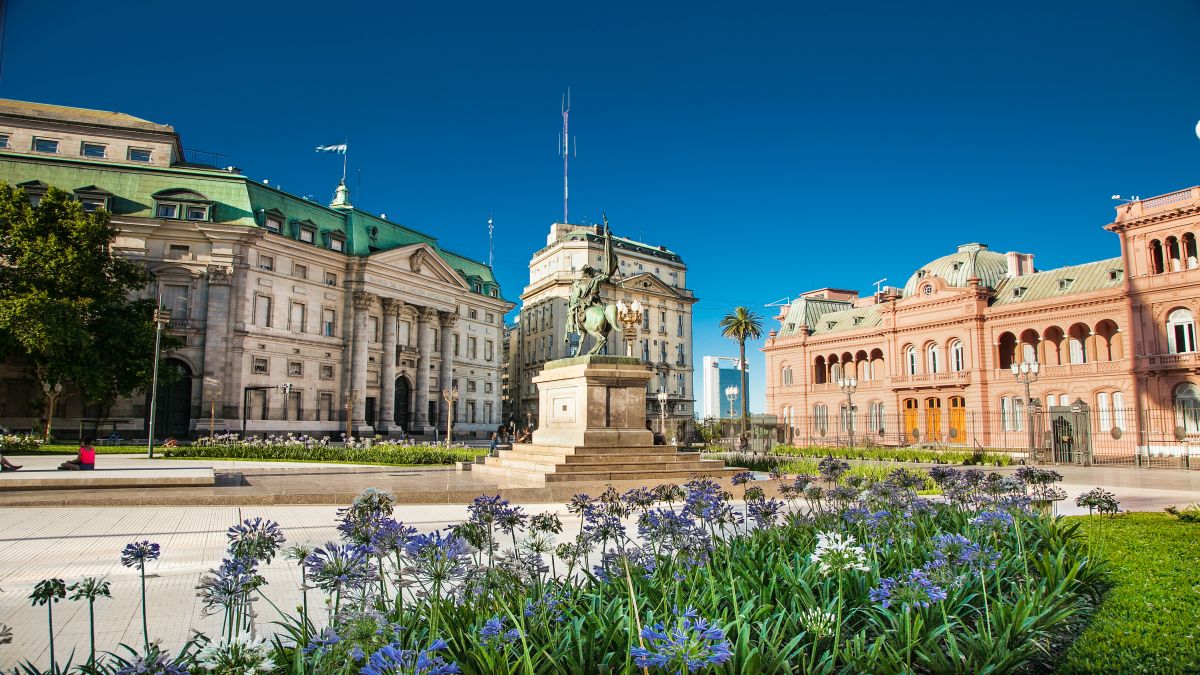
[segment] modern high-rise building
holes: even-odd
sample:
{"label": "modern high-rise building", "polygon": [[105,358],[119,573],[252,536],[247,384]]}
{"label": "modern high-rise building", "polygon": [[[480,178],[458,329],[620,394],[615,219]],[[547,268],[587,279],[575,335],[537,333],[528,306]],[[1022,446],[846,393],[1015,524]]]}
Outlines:
{"label": "modern high-rise building", "polygon": [[[0,181],[20,187],[35,204],[53,187],[70,193],[87,211],[104,210],[118,231],[112,250],[143,265],[154,275],[146,297],[160,297],[171,312],[169,330],[185,342],[166,356],[156,409],[156,436],[180,438],[227,430],[254,434],[292,432],[337,437],[349,427],[356,434],[433,434],[453,414],[456,433],[483,435],[501,419],[501,353],[505,313],[511,309],[488,265],[443,248],[437,238],[352,206],[347,186],[340,184],[328,206],[246,177],[235,166],[221,167],[187,158],[176,129],[125,114],[0,99]],[[68,387],[55,415],[58,429],[146,436],[148,398],[122,399],[104,409],[89,405]],[[0,363],[0,423],[17,430],[38,426],[40,389],[19,363]],[[456,386],[461,394],[449,408],[441,391]]]}
{"label": "modern high-rise building", "polygon": [[[658,391],[667,391],[666,419],[669,423],[690,423],[694,416],[692,352],[692,305],[698,300],[686,286],[687,268],[679,255],[666,248],[615,236],[612,241],[618,262],[618,274],[613,284],[604,284],[601,297],[607,302],[622,300],[629,305],[636,299],[643,307],[643,319],[636,337],[634,353],[650,364],[655,374],[647,388],[647,419],[658,420],[661,413],[656,396]],[[511,349],[511,387],[515,385],[513,414],[521,424],[538,421],[537,390],[532,381],[546,361],[569,356],[565,330],[566,309],[571,286],[584,264],[600,267],[603,255],[603,238],[600,226],[552,224],[545,247],[534,253],[529,264],[530,282],[523,291],[519,324],[519,345]],[[619,333],[610,333],[606,353],[623,355],[625,347]]]}
{"label": "modern high-rise building", "polygon": [[[703,377],[702,414],[704,419],[732,419],[740,417],[742,400],[745,395],[741,386],[741,373],[737,366],[738,360],[734,357],[704,356],[703,361]],[[731,405],[727,392],[727,387],[737,387],[737,394]],[[747,388],[749,388],[750,376],[747,372]],[[722,366],[722,362],[729,364]]]}

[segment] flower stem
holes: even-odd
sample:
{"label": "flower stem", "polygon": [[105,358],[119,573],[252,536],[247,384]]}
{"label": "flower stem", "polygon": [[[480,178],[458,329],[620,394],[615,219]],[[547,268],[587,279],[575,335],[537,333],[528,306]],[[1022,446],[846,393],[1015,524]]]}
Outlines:
{"label": "flower stem", "polygon": [[47,603],[48,615],[49,646],[51,669],[51,673],[57,674],[57,667],[55,655],[53,620],[53,614],[52,609],[54,601],[52,597]]}
{"label": "flower stem", "polygon": [[145,653],[149,654],[148,623],[147,617],[146,594],[145,571],[145,563],[143,559],[140,565],[140,573],[142,604],[142,609],[143,629]]}

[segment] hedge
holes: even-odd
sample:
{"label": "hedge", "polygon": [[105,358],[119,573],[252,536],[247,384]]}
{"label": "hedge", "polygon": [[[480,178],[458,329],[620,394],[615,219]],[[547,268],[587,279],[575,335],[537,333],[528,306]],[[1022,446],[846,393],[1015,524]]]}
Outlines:
{"label": "hedge", "polygon": [[487,448],[449,448],[432,445],[411,445],[377,444],[369,448],[345,448],[316,445],[308,447],[300,446],[275,446],[267,447],[234,444],[214,446],[194,446],[171,448],[161,448],[164,457],[171,458],[322,462],[411,466],[416,465],[446,465],[461,461],[473,461],[478,456],[487,452]]}

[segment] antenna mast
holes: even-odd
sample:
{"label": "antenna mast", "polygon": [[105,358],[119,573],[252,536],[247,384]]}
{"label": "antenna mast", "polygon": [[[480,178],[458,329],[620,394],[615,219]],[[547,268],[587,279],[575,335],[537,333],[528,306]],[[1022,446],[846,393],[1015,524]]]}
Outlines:
{"label": "antenna mast", "polygon": [[559,141],[559,148],[563,161],[563,179],[564,183],[563,202],[563,224],[568,224],[568,207],[569,199],[568,178],[569,158],[572,154],[573,140],[569,133],[570,91],[569,87],[563,98],[562,107],[562,115],[563,127]]}
{"label": "antenna mast", "polygon": [[494,239],[493,235],[494,231],[494,225],[492,215],[493,214],[489,213],[489,218],[487,222],[489,238],[489,267],[494,267]]}

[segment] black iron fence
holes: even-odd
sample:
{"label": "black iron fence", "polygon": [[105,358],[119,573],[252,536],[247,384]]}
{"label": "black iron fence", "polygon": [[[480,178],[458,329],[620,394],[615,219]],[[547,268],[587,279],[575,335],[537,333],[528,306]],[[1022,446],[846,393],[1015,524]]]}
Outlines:
{"label": "black iron fence", "polygon": [[759,422],[742,427],[738,420],[721,422],[720,446],[752,452],[765,452],[779,444],[816,446],[913,447],[1010,453],[1016,459],[1037,463],[1184,468],[1200,468],[1200,409],[1180,408],[1114,408],[1096,409],[1077,401],[1076,405],[992,410],[961,408],[910,409],[888,414],[861,411],[778,418],[771,425]]}

